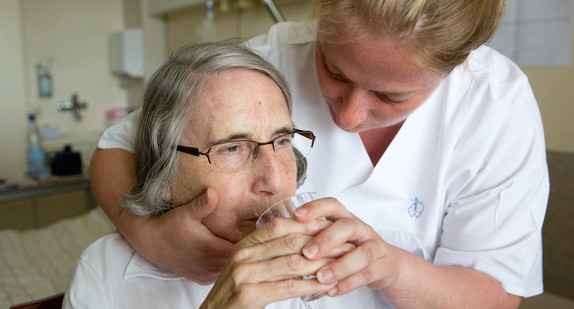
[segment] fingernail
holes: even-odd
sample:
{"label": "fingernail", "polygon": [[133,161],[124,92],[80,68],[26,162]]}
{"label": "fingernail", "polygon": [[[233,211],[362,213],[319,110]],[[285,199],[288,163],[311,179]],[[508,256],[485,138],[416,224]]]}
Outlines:
{"label": "fingernail", "polygon": [[303,216],[307,215],[308,211],[306,208],[297,208],[294,213],[296,215],[294,216],[301,217],[305,217]]}
{"label": "fingernail", "polygon": [[339,291],[338,290],[337,288],[334,288],[332,289],[328,291],[327,290],[327,295],[333,297],[331,296],[337,295],[335,294]]}
{"label": "fingernail", "polygon": [[303,249],[303,255],[309,259],[313,258],[318,252],[318,246],[313,244],[314,245],[307,246],[307,247]]}
{"label": "fingernail", "polygon": [[317,280],[321,283],[326,284],[324,283],[329,283],[333,278],[333,273],[328,269],[324,269],[317,273]]}

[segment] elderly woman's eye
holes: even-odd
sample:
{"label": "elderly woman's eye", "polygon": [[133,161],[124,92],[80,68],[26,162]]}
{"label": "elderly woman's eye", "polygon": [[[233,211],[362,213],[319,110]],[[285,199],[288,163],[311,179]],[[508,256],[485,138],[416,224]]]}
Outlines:
{"label": "elderly woman's eye", "polygon": [[233,144],[231,145],[227,145],[219,150],[220,152],[224,153],[228,153],[230,154],[239,152],[241,150],[241,146],[238,144]]}
{"label": "elderly woman's eye", "polygon": [[235,145],[231,146],[230,146],[223,149],[224,152],[237,152],[239,148],[239,146]]}
{"label": "elderly woman's eye", "polygon": [[282,137],[281,137],[275,140],[274,145],[275,143],[275,147],[279,146],[280,147],[290,146],[291,144],[291,135],[287,135]]}

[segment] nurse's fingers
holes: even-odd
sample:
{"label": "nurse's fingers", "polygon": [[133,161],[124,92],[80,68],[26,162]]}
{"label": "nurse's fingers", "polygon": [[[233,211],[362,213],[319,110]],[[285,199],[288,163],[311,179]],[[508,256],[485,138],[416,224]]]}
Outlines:
{"label": "nurse's fingers", "polygon": [[373,238],[380,238],[380,236],[368,225],[356,218],[341,218],[332,223],[331,225],[320,232],[303,248],[303,254],[310,259],[315,259],[324,257],[327,253],[343,244],[348,243],[358,247],[364,241]]}
{"label": "nurse's fingers", "polygon": [[330,221],[335,221],[342,218],[351,218],[356,217],[346,209],[337,199],[328,197],[309,202],[304,205],[299,207],[295,210],[294,214],[295,219],[299,222],[307,222],[314,219],[325,218]]}
{"label": "nurse's fingers", "polygon": [[398,272],[398,265],[395,257],[390,250],[375,241],[367,241],[341,258],[331,263],[320,269],[317,273],[317,280],[322,283],[326,284],[338,282],[336,289],[329,291],[329,296],[335,296],[348,293],[358,288],[377,282],[376,286],[380,288],[386,287],[388,283],[393,281]]}

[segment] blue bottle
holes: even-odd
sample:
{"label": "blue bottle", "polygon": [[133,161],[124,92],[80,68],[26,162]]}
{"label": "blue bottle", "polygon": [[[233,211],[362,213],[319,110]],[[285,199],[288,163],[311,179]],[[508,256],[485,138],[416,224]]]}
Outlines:
{"label": "blue bottle", "polygon": [[49,177],[49,171],[46,165],[46,153],[43,147],[38,127],[36,121],[36,117],[34,114],[30,114],[28,118],[27,145],[27,151],[28,173],[29,176],[34,179],[44,179]]}

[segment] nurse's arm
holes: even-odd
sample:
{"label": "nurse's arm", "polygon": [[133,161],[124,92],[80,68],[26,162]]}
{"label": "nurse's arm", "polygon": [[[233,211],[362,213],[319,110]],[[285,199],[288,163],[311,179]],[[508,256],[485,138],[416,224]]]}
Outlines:
{"label": "nurse's arm", "polygon": [[317,235],[304,247],[303,254],[310,259],[324,258],[326,252],[345,243],[352,243],[356,248],[317,271],[317,280],[325,285],[337,282],[336,287],[328,292],[329,296],[343,295],[365,285],[374,290],[379,290],[387,301],[395,308],[518,308],[522,297],[507,293],[499,282],[485,273],[465,267],[438,266],[412,253],[386,243],[373,228],[345,209],[343,205],[333,198],[324,198],[306,204],[295,211],[296,221],[303,222],[323,217],[327,218],[332,224]]}
{"label": "nurse's arm", "polygon": [[136,176],[134,154],[122,149],[96,149],[92,157],[90,168],[90,179],[93,193],[98,203],[126,240],[141,255],[149,261],[200,284],[209,284],[214,282],[234,247],[233,244],[214,235],[200,223],[201,219],[215,209],[217,202],[217,193],[213,190],[209,190],[208,199],[205,193],[189,204],[174,209],[157,218],[150,216],[141,216],[133,214],[122,207],[119,201],[122,194],[127,194],[135,183]]}
{"label": "nurse's arm", "polygon": [[[398,308],[518,308],[522,300],[520,296],[507,293],[499,282],[487,274],[470,268],[449,266],[437,266],[412,253],[393,247],[395,256],[401,265],[399,275],[394,283],[380,289],[386,300]],[[368,286],[377,290],[377,283]]]}

